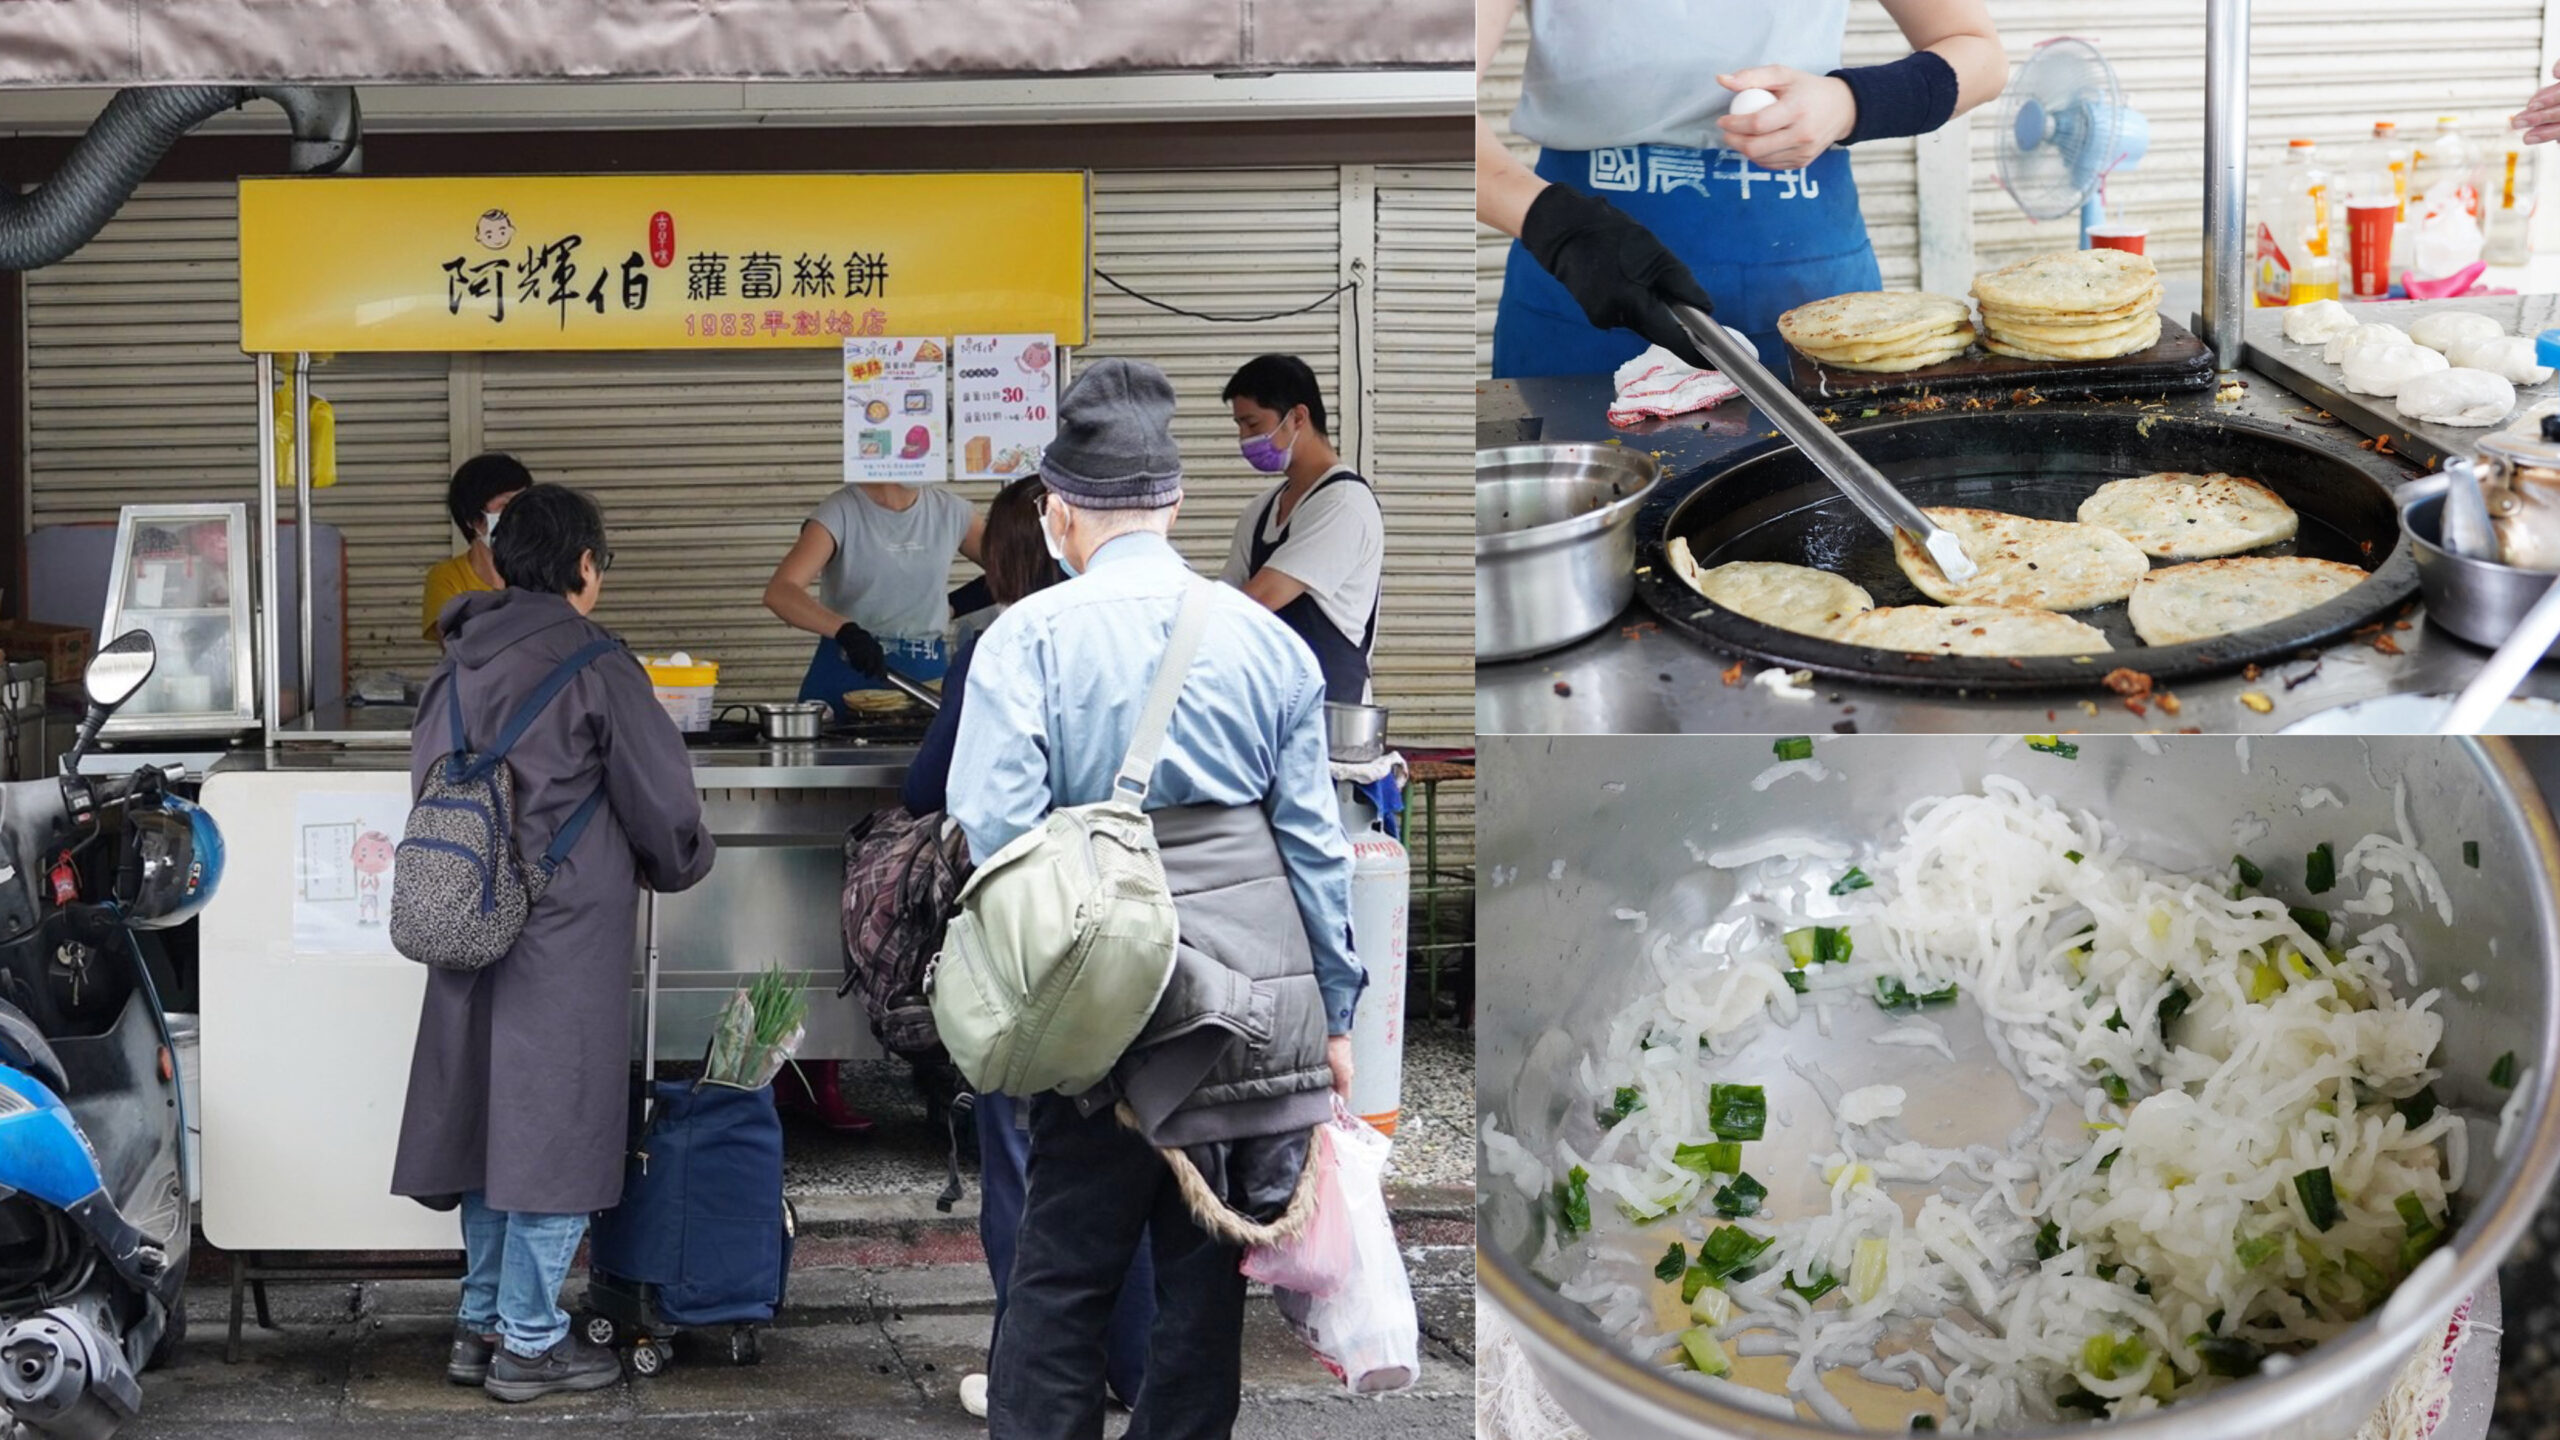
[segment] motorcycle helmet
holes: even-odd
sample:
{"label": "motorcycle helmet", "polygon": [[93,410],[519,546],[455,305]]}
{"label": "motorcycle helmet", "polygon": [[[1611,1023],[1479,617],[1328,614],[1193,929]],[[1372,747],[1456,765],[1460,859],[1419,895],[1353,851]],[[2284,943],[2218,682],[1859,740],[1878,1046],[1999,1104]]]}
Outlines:
{"label": "motorcycle helmet", "polygon": [[222,837],[211,816],[196,804],[177,795],[164,793],[128,806],[126,845],[116,888],[116,899],[129,924],[138,929],[166,929],[194,918],[214,896],[222,874],[224,851]]}

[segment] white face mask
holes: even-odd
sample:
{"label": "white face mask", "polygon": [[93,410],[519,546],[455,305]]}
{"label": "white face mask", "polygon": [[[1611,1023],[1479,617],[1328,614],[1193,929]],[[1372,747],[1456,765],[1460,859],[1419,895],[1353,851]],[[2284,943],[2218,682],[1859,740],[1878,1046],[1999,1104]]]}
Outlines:
{"label": "white face mask", "polygon": [[1044,505],[1039,517],[1039,525],[1047,552],[1068,576],[1073,577],[1080,572],[1069,558],[1063,542],[1053,531],[1049,522],[1049,517],[1055,507]]}
{"label": "white face mask", "polygon": [[494,535],[503,514],[503,510],[489,510],[484,513],[484,523],[483,538],[484,542],[493,543]]}

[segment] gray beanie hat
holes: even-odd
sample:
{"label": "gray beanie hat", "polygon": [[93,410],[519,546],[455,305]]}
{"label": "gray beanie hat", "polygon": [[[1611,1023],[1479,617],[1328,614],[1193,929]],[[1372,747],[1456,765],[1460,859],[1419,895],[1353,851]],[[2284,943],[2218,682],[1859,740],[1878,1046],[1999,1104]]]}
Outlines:
{"label": "gray beanie hat", "polygon": [[1044,450],[1038,470],[1046,486],[1072,504],[1087,509],[1149,509],[1169,506],[1182,499],[1182,476],[1178,447],[1169,429],[1176,395],[1166,376],[1153,365],[1107,357],[1086,365],[1058,403],[1057,434]]}

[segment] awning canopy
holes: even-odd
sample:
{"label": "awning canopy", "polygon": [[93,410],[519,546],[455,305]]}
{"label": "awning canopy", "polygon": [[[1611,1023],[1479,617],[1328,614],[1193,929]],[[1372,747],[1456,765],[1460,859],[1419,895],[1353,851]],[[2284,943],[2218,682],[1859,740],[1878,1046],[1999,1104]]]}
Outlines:
{"label": "awning canopy", "polygon": [[1192,72],[1235,73],[1471,66],[1474,12],[1466,0],[1295,0],[1279,5],[1243,0],[584,0],[572,5],[503,0],[28,0],[0,6],[0,88],[244,82],[364,83],[602,79],[765,80]]}

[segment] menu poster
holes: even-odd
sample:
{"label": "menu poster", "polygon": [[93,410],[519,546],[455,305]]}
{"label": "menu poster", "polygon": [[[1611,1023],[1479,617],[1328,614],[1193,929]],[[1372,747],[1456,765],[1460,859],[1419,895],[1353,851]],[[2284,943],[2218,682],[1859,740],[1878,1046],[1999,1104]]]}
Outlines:
{"label": "menu poster", "polygon": [[1054,437],[1057,387],[1056,347],[1053,334],[955,336],[953,443],[959,457],[958,478],[1009,480],[1035,472],[1040,453]]}
{"label": "menu poster", "polygon": [[933,483],[947,480],[945,383],[946,353],[939,339],[855,337],[844,342],[845,389],[844,474],[847,483]]}

